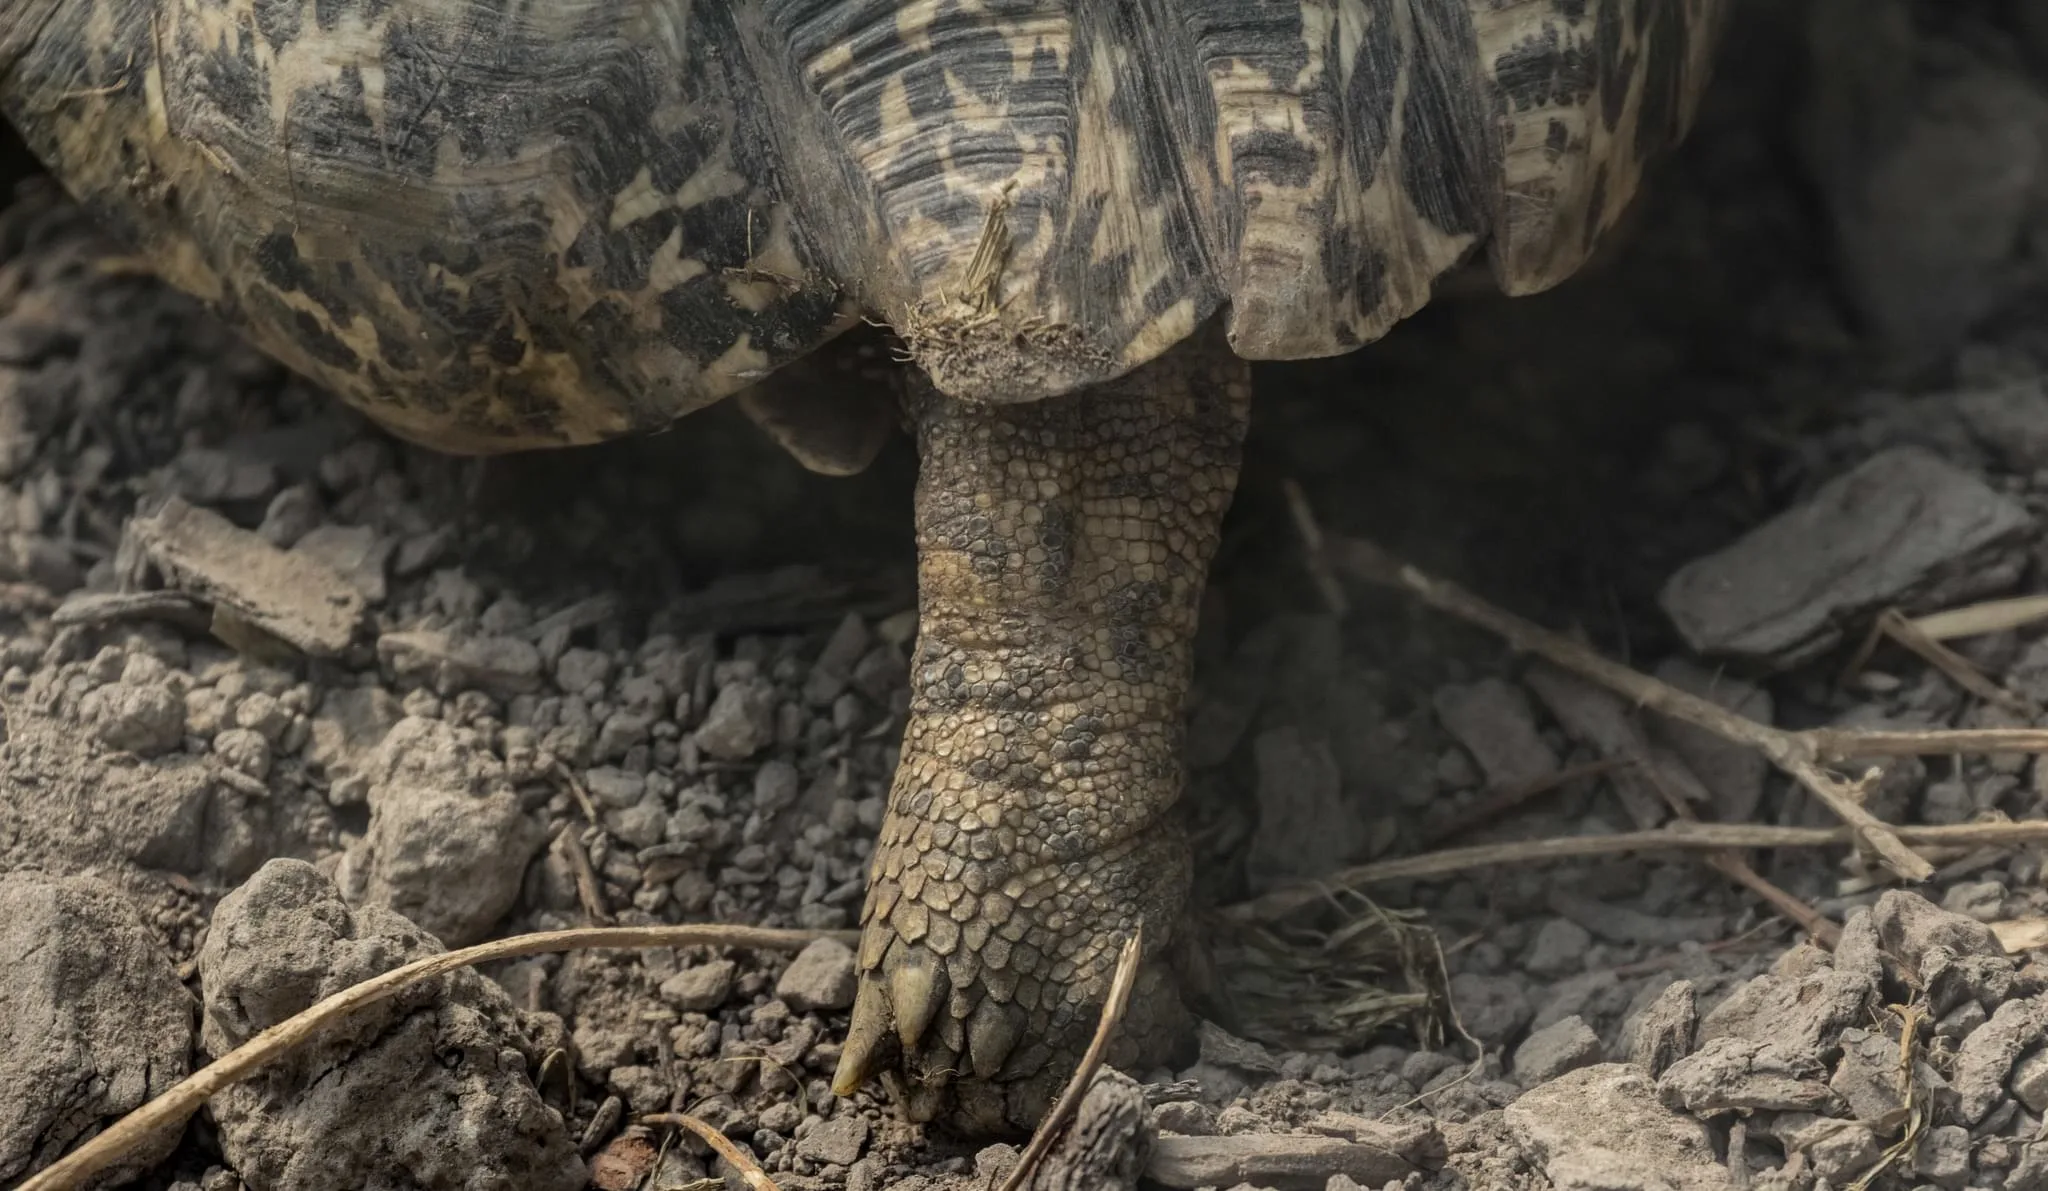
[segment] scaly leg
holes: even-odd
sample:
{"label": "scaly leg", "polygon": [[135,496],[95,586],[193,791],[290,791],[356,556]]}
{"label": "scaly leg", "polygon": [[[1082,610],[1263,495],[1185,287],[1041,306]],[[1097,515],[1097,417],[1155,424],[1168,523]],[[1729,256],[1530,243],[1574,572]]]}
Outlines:
{"label": "scaly leg", "polygon": [[1147,960],[1110,1062],[1137,1067],[1163,1061],[1190,1026],[1173,977],[1191,874],[1190,847],[1172,810],[1182,788],[1183,711],[1201,594],[1235,484],[1249,404],[1250,374],[1213,324],[1157,361],[1121,379],[1058,399],[1013,406],[975,405],[944,397],[916,376],[905,404],[923,457],[916,499],[921,598],[909,725],[870,873],[851,1032],[833,1084],[842,1096],[888,1068],[912,1116],[927,1120],[948,1109],[952,1124],[983,1134],[1030,1127],[1043,1114],[1092,1034],[1121,944],[1143,922]]}

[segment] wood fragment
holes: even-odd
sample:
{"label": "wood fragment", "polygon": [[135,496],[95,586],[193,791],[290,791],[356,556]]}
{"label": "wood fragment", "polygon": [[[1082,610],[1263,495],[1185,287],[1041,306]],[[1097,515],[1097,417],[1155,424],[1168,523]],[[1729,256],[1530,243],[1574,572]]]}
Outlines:
{"label": "wood fragment", "polygon": [[1336,1174],[1346,1175],[1355,1185],[1373,1188],[1400,1182],[1419,1171],[1417,1166],[1378,1145],[1323,1136],[1283,1134],[1242,1134],[1212,1137],[1162,1136],[1155,1141],[1145,1178],[1168,1187],[1191,1191],[1195,1188],[1246,1185],[1292,1191],[1320,1191]]}
{"label": "wood fragment", "polygon": [[391,998],[406,987],[467,966],[568,950],[673,948],[707,946],[795,952],[824,936],[857,946],[859,932],[753,928],[718,924],[668,926],[579,928],[515,936],[422,958],[330,995],[305,1010],[266,1029],[119,1120],[75,1150],[19,1185],[14,1191],[79,1191],[97,1176],[164,1131],[180,1128],[216,1093],[251,1076],[321,1033],[337,1020]]}

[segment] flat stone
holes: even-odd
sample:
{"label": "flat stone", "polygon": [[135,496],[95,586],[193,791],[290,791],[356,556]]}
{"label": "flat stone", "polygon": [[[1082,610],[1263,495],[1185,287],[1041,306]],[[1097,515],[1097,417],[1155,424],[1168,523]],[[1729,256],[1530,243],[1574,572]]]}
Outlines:
{"label": "flat stone", "polygon": [[[233,636],[236,621],[313,657],[338,658],[352,644],[366,608],[362,593],[331,566],[311,556],[280,550],[257,534],[238,527],[220,515],[173,497],[151,514],[132,519],[126,532],[170,585],[204,598],[215,607],[216,632]],[[228,643],[247,648],[248,642],[231,639]]]}
{"label": "flat stone", "polygon": [[831,1119],[821,1122],[797,1142],[798,1153],[817,1162],[849,1166],[860,1158],[869,1138],[870,1128],[866,1119],[856,1113],[845,1112]]}
{"label": "flat stone", "polygon": [[2036,1115],[2048,1114],[2048,1050],[2041,1050],[2020,1061],[2013,1070],[2010,1082],[2011,1092]]}
{"label": "flat stone", "polygon": [[1586,950],[1592,945],[1592,936],[1583,926],[1567,918],[1547,918],[1538,929],[1521,961],[1523,969],[1540,976],[1555,977],[1580,970]]}
{"label": "flat stone", "polygon": [[1649,1079],[1636,1068],[1622,1064],[1602,1064],[1573,1071],[1529,1091],[1503,1109],[1507,1129],[1559,1191],[1652,1191],[1725,1191],[1728,1173],[1717,1161],[1705,1123],[1660,1104]]}
{"label": "flat stone", "polygon": [[1962,1187],[1968,1182],[1971,1170],[1971,1141],[1968,1129],[1953,1124],[1930,1128],[1922,1139],[1915,1158],[1914,1168],[1917,1173],[1939,1186],[1953,1191]]}
{"label": "flat stone", "polygon": [[[116,888],[85,878],[50,880],[34,873],[0,877],[0,1006],[6,1025],[0,1035],[0,1180],[12,1185],[148,1101],[162,1095],[187,1072],[194,1032],[192,1003],[173,966],[127,898]],[[133,1178],[170,1153],[184,1131],[176,1128],[151,1138],[116,1166],[117,1175]]]}
{"label": "flat stone", "polygon": [[479,690],[505,700],[540,687],[541,662],[538,650],[526,641],[508,637],[459,637],[443,631],[423,630],[382,634],[377,644],[379,658],[398,678],[420,680],[442,695],[451,695],[467,689]]}
{"label": "flat stone", "polygon": [[1882,1148],[1875,1133],[1864,1124],[1805,1113],[1782,1113],[1770,1124],[1771,1133],[1790,1151],[1804,1152],[1817,1174],[1838,1184],[1869,1169],[1880,1157]]}
{"label": "flat stone", "polygon": [[328,691],[310,722],[304,757],[309,764],[331,776],[360,771],[391,729],[404,715],[399,701],[380,686],[334,688]]}
{"label": "flat stone", "polygon": [[387,570],[394,544],[367,526],[347,526],[323,524],[303,534],[290,549],[292,553],[317,560],[333,569],[360,592],[369,605],[383,604],[388,592]]}
{"label": "flat stone", "polygon": [[1970,1033],[1958,1049],[1953,1069],[1952,1083],[1959,1098],[1959,1116],[1964,1123],[1973,1125],[1982,1120],[2004,1096],[2006,1082],[2020,1056],[2039,1047],[2048,1037],[2048,994],[2002,1003],[1985,1024]]}
{"label": "flat stone", "polygon": [[695,740],[704,753],[719,760],[738,761],[750,757],[774,739],[775,697],[773,687],[761,680],[746,680],[726,684],[720,689],[695,732]]}
{"label": "flat stone", "polygon": [[1829,1084],[1846,1105],[1849,1115],[1877,1130],[1889,1132],[1906,1119],[1906,1090],[1899,1068],[1897,1043],[1883,1035],[1850,1028],[1840,1033],[1841,1054]]}
{"label": "flat stone", "polygon": [[[1654,714],[1647,718],[1651,738],[1674,753],[1710,793],[1718,821],[1748,822],[1760,801],[1771,763],[1755,749],[1681,721]],[[1775,708],[1769,691],[1724,672],[1707,669],[1682,658],[1671,658],[1656,667],[1655,676],[1678,689],[1707,700],[1748,719],[1767,725],[1773,723]]]}
{"label": "flat stone", "polygon": [[463,738],[444,721],[407,717],[393,727],[364,767],[371,821],[365,834],[345,853],[341,873],[355,901],[389,906],[452,947],[480,941],[516,901],[527,863],[545,842],[545,833],[527,812],[498,759]]}
{"label": "flat stone", "polygon": [[1546,1082],[1569,1071],[1600,1062],[1603,1056],[1600,1038],[1580,1016],[1573,1015],[1530,1034],[1515,1050],[1512,1073],[1525,1088]]}
{"label": "flat stone", "polygon": [[1438,689],[1432,702],[1440,724],[1474,757],[1490,786],[1502,787],[1531,784],[1557,773],[1561,762],[1540,734],[1530,702],[1522,690],[1498,678],[1489,678],[1467,685],[1447,685]]}
{"label": "flat stone", "polygon": [[853,1003],[855,990],[855,964],[853,952],[843,943],[827,938],[811,942],[791,962],[777,982],[775,995],[797,1012],[846,1009]]}
{"label": "flat stone", "polygon": [[1971,433],[2013,471],[2023,475],[2048,467],[2048,393],[2039,382],[2002,385],[1956,395],[1953,404]]}
{"label": "flat stone", "polygon": [[1842,1107],[1840,1097],[1818,1078],[1826,1072],[1819,1064],[1793,1061],[1761,1041],[1726,1036],[1709,1040],[1699,1050],[1671,1065],[1658,1081],[1657,1092],[1665,1104],[1703,1118],[1730,1111],[1785,1111],[1838,1112]]}
{"label": "flat stone", "polygon": [[1255,795],[1259,808],[1258,824],[1246,863],[1248,880],[1256,892],[1278,883],[1328,873],[1357,858],[1366,841],[1362,822],[1345,804],[1341,771],[1327,741],[1291,724],[1262,732],[1252,741],[1256,776]]}
{"label": "flat stone", "polygon": [[1451,978],[1449,990],[1460,1018],[1469,1034],[1484,1042],[1500,1044],[1528,1024],[1535,1012],[1523,979],[1510,976],[1491,976],[1467,971]]}
{"label": "flat stone", "polygon": [[2032,526],[2032,518],[2020,503],[1991,489],[1980,478],[1917,446],[1886,450],[1824,486],[1811,497],[1716,553],[1690,562],[1671,577],[1659,595],[1663,609],[1695,652],[1740,658],[1785,669],[1812,659],[1841,643],[1843,626],[1881,607],[1904,603],[1944,580],[1957,579],[1981,567],[1984,554],[2010,542]]}
{"label": "flat stone", "polygon": [[[250,1186],[281,1191],[316,1191],[336,1187],[404,1187],[427,1191],[466,1191],[513,1186],[540,1191],[579,1191],[589,1179],[559,1112],[544,1102],[531,1080],[550,1044],[537,1019],[520,1013],[500,986],[470,968],[401,991],[385,1002],[365,1008],[298,1049],[288,1061],[223,1090],[210,1103],[224,1156]],[[335,992],[442,949],[413,922],[378,905],[348,907],[334,885],[308,863],[274,859],[220,902],[197,960],[205,997],[201,1043],[214,1059]],[[392,1144],[401,1138],[432,1139],[418,1144]]]}
{"label": "flat stone", "polygon": [[663,981],[658,991],[663,1000],[685,1011],[708,1012],[721,1006],[731,992],[736,976],[737,965],[731,960],[714,960],[686,968]]}
{"label": "flat stone", "polygon": [[152,758],[182,744],[186,717],[185,701],[162,683],[144,684],[117,682],[91,690],[82,702],[81,712],[92,723],[101,741],[112,748]]}
{"label": "flat stone", "polygon": [[1698,1026],[1697,1002],[1694,987],[1690,980],[1677,980],[1668,985],[1631,1025],[1629,1032],[1629,1061],[1644,1070],[1653,1078],[1660,1076],[1674,1063],[1691,1053]]}
{"label": "flat stone", "polygon": [[1148,1180],[1171,1188],[1224,1187],[1245,1184],[1282,1191],[1323,1191],[1332,1175],[1345,1175],[1362,1186],[1377,1187],[1400,1182],[1419,1170],[1414,1163],[1375,1144],[1330,1138],[1256,1132],[1216,1137],[1161,1136],[1156,1139],[1144,1173]]}

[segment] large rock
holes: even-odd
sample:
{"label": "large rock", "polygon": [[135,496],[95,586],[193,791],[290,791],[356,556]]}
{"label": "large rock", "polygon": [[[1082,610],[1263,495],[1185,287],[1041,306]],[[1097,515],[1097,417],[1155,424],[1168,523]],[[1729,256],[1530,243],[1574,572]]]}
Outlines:
{"label": "large rock", "polygon": [[1558,1191],[1720,1191],[1729,1185],[1727,1171],[1718,1164],[1704,1123],[1662,1105],[1644,1072],[1628,1064],[1603,1064],[1573,1071],[1527,1092],[1503,1110],[1508,1129]]}
{"label": "large rock", "polygon": [[[490,1191],[511,1187],[541,1191],[578,1191],[588,1178],[558,1111],[544,1103],[530,1079],[548,1047],[558,1041],[559,1023],[517,1011],[501,987],[465,968],[406,989],[361,1012],[211,1101],[224,1155],[252,1191],[323,1191],[337,1187],[401,1187],[424,1191]],[[378,905],[351,911],[332,884],[303,861],[273,860],[220,903],[198,962],[204,994],[203,1046],[215,1058],[331,994],[442,949],[413,923]]]}
{"label": "large rock", "polygon": [[[180,1081],[188,1070],[194,1023],[192,999],[131,904],[117,892],[88,879],[48,880],[34,874],[0,878],[0,1069],[0,1181],[12,1185]],[[131,1177],[167,1156],[183,1131],[175,1130],[134,1152],[109,1178]]]}
{"label": "large rock", "polygon": [[2024,506],[1921,447],[1902,447],[1883,452],[1827,483],[1804,502],[1760,526],[1722,550],[1687,564],[1671,577],[1660,594],[1660,604],[1694,651],[1786,667],[1813,659],[1841,642],[1844,624],[1886,606],[1906,604],[1937,591],[1947,600],[2011,579],[1986,563],[2033,524]]}
{"label": "large rock", "polygon": [[365,836],[347,858],[341,879],[353,902],[389,906],[450,945],[459,946],[480,940],[515,903],[527,863],[543,843],[543,828],[525,812],[499,761],[442,721],[409,716],[391,728],[368,766],[370,823]]}

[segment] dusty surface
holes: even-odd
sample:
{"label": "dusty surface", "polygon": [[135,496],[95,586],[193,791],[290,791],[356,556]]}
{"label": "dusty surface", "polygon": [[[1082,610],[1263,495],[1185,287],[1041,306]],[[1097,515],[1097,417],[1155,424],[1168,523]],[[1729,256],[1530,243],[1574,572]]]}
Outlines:
{"label": "dusty surface", "polygon": [[[0,1171],[11,1179],[262,1021],[423,950],[586,919],[850,927],[904,722],[912,607],[910,449],[899,439],[857,480],[805,475],[724,408],[651,440],[539,458],[458,462],[395,445],[233,342],[32,186],[0,217],[0,864],[10,911],[0,1006],[64,1047],[0,1048],[0,1088],[38,1088],[29,1116],[0,1119]],[[1780,725],[1970,726],[2034,722],[2048,697],[2048,639],[2040,623],[1947,642],[2004,693],[1992,702],[1891,645],[1843,675],[1876,614],[2041,592],[2048,559],[2048,274],[2037,254],[2048,205],[2048,23],[1992,3],[1927,5],[1911,38],[1867,3],[1848,37],[1804,44],[1804,6],[1751,4],[1696,140],[1656,186],[1638,238],[1603,270],[1542,299],[1449,298],[1354,358],[1258,370],[1246,470],[1202,616],[1188,752],[1199,900],[1218,906],[1345,864],[1451,845],[1656,827],[1678,791],[1703,819],[1825,825],[1828,814],[1748,752],[1661,720],[1388,593],[1358,590],[1335,616],[1302,561],[1280,492],[1296,480],[1329,530],[1363,536],[1671,682]],[[2048,1185],[2048,980],[1992,931],[2048,915],[2039,848],[1936,853],[1937,879],[1907,895],[1838,850],[1756,852],[1756,870],[1844,927],[1831,955],[1696,857],[1655,856],[1485,871],[1367,890],[1380,907],[1417,911],[1441,944],[1458,1031],[1357,992],[1426,993],[1341,928],[1374,919],[1361,904],[1272,925],[1294,951],[1218,937],[1236,1031],[1205,1026],[1197,1062],[1105,1082],[1051,1173],[1074,1185],[1330,1187],[1844,1187],[1882,1162],[1872,1187],[2013,1188]],[[855,955],[826,942],[795,958],[709,951],[583,954],[508,963],[365,1022],[194,1122],[143,1186],[685,1187],[725,1172],[702,1145],[629,1124],[637,1114],[687,1108],[752,1150],[785,1188],[983,1188],[1015,1159],[902,1125],[875,1095],[830,1096],[855,984]],[[1867,804],[1897,822],[2041,818],[2048,771],[2018,755],[1891,762]],[[107,928],[20,932],[61,896],[101,908]],[[325,1182],[290,1163],[293,1147],[364,1165]],[[1494,796],[1571,770],[1582,774],[1504,810]]]}

